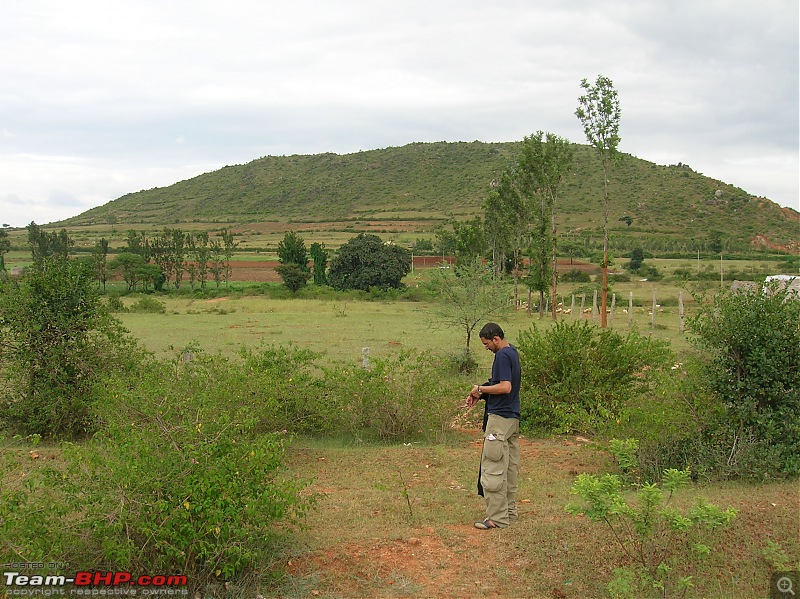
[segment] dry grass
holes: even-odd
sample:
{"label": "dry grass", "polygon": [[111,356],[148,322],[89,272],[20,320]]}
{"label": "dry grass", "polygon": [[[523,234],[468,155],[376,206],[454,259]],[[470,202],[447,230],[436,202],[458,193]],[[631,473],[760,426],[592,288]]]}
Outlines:
{"label": "dry grass", "polygon": [[[318,505],[297,537],[301,548],[287,564],[291,575],[280,596],[354,597],[603,597],[614,568],[628,563],[606,528],[565,513],[571,485],[577,473],[606,471],[610,465],[607,456],[579,438],[525,439],[522,446],[521,517],[508,529],[485,532],[474,529],[471,522],[482,518],[483,500],[474,494],[481,437],[478,429],[458,434],[449,444],[432,446],[348,447],[298,442],[290,455],[290,467],[295,474],[315,479],[308,491],[318,495]],[[692,503],[701,497],[721,506],[733,505],[740,512],[732,527],[720,536],[715,556],[698,569],[688,569],[695,579],[697,597],[765,597],[772,567],[762,555],[768,539],[779,544],[795,561],[798,555],[798,484],[787,482],[754,486],[729,483],[694,487],[685,492],[684,502]]]}

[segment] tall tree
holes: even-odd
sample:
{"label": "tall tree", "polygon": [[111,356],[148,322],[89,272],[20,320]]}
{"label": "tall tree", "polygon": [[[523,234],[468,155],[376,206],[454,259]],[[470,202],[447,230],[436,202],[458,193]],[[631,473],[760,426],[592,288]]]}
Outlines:
{"label": "tall tree", "polygon": [[493,256],[494,260],[502,259],[502,264],[495,264],[495,276],[499,273],[501,268],[509,264],[514,280],[514,290],[515,304],[518,296],[518,282],[523,264],[523,253],[530,244],[531,201],[524,187],[524,181],[518,168],[514,165],[505,169],[484,206],[486,213],[486,232],[492,239],[490,244],[497,255]]}
{"label": "tall tree", "polygon": [[304,272],[309,272],[308,263],[308,253],[303,238],[292,231],[288,231],[284,236],[283,240],[278,244],[277,253],[280,263],[284,265],[291,264],[297,264]]}
{"label": "tall tree", "polygon": [[610,168],[617,158],[617,149],[620,142],[619,130],[620,116],[620,106],[617,93],[610,78],[599,74],[594,84],[589,83],[586,78],[581,81],[581,88],[586,92],[578,98],[579,104],[575,114],[582,123],[587,140],[598,152],[602,162],[604,182],[604,232],[601,305],[601,327],[607,327],[608,263],[609,230],[608,226],[609,208],[608,180]]}
{"label": "tall tree", "polygon": [[[525,179],[526,184],[540,199],[539,225],[536,246],[540,249],[536,254],[539,258],[535,266],[540,286],[540,318],[543,313],[543,298],[548,272],[552,278],[551,291],[551,316],[556,319],[557,275],[557,233],[555,204],[561,187],[565,178],[572,168],[574,159],[573,147],[569,141],[554,134],[539,131],[532,135],[525,137],[518,168]],[[543,246],[546,242],[545,227],[548,220],[550,225],[549,238],[553,248],[549,258],[553,264],[550,268],[545,262],[548,258]]]}
{"label": "tall tree", "polygon": [[313,279],[315,285],[327,285],[327,275],[326,273],[328,257],[328,252],[325,248],[324,243],[315,243],[310,246],[310,254],[313,261]]}

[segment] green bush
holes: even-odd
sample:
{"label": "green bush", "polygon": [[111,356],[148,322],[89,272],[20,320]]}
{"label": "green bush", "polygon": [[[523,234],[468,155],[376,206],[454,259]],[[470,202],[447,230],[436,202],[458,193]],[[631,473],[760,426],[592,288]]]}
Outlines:
{"label": "green bush", "polygon": [[448,355],[448,360],[453,371],[458,374],[472,374],[476,372],[478,367],[478,363],[474,356],[473,352],[466,350],[462,350]]}
{"label": "green bush", "polygon": [[582,500],[565,506],[569,513],[586,516],[590,521],[604,523],[610,530],[631,565],[615,569],[613,578],[606,588],[611,596],[623,598],[682,596],[693,586],[690,570],[697,562],[711,554],[713,536],[716,531],[729,525],[736,515],[736,510],[730,507],[725,510],[701,500],[695,507],[682,511],[672,505],[673,495],[689,483],[690,471],[670,469],[663,472],[661,485],[650,483],[642,484],[632,498],[618,475],[580,474],[569,492]]}
{"label": "green bush", "polygon": [[145,295],[140,298],[130,306],[128,311],[134,313],[141,313],[166,314],[166,307],[164,303],[157,299],[151,296]]}
{"label": "green bush", "polygon": [[114,294],[114,295],[109,294],[107,297],[107,303],[109,311],[113,313],[123,313],[128,311],[121,299],[119,295]]}
{"label": "green bush", "polygon": [[126,336],[121,324],[111,316],[98,294],[91,269],[76,261],[52,258],[32,267],[20,279],[7,279],[0,283],[0,419],[13,432],[46,436],[75,437],[91,431],[90,407],[94,400],[94,385],[109,373],[124,368],[138,351],[133,340]]}
{"label": "green bush", "polygon": [[620,415],[619,421],[608,431],[611,435],[621,437],[634,437],[638,439],[636,456],[639,478],[656,482],[665,469],[690,469],[695,477],[716,478],[722,474],[718,441],[708,432],[715,429],[724,411],[704,379],[702,370],[696,359],[685,359],[684,362],[673,364],[670,368],[651,371],[650,391],[646,394],[634,396],[626,404]]}
{"label": "green bush", "polygon": [[265,432],[287,430],[294,433],[324,434],[335,434],[347,427],[346,408],[337,394],[330,389],[324,373],[316,364],[318,355],[308,350],[303,350],[292,347],[279,347],[269,346],[257,350],[243,349],[240,354],[243,360],[240,368],[236,363],[227,366],[235,372],[227,384],[226,401],[240,401],[244,398],[255,398],[253,409],[259,420],[259,430]]}
{"label": "green bush", "polygon": [[372,360],[371,369],[344,367],[336,367],[326,370],[325,379],[338,404],[347,416],[346,424],[341,433],[356,433],[370,440],[408,440],[433,436],[445,430],[455,414],[455,407],[452,402],[448,361],[429,354],[403,353],[390,359]]}
{"label": "green bush", "polygon": [[535,326],[519,335],[517,346],[520,351],[523,376],[521,389],[522,405],[522,427],[527,430],[543,430],[555,433],[587,433],[605,430],[618,422],[627,403],[648,390],[648,381],[654,369],[670,363],[671,354],[666,343],[632,332],[624,337],[609,329],[601,329],[585,321],[568,323],[561,321],[548,330],[540,330]]}
{"label": "green bush", "polygon": [[701,311],[690,322],[691,329],[697,336],[696,341],[706,355],[704,374],[726,413],[722,429],[714,431],[718,439],[730,444],[729,464],[737,464],[742,457],[742,475],[784,474],[793,476],[800,472],[800,367],[800,302],[787,295],[786,291],[774,287],[766,292],[759,290],[742,290],[736,293],[718,294],[711,302],[700,299]]}
{"label": "green bush", "polygon": [[60,561],[84,564],[88,570],[110,564],[123,571],[178,573],[187,576],[191,595],[225,581],[240,584],[257,571],[261,577],[280,569],[280,544],[285,541],[276,521],[300,523],[311,502],[299,494],[305,483],[291,478],[282,468],[284,454],[291,437],[283,432],[264,433],[259,413],[260,396],[243,396],[243,388],[230,385],[245,373],[241,368],[224,369],[224,362],[187,353],[177,361],[149,360],[135,376],[109,377],[98,391],[95,417],[101,428],[90,441],[65,449],[66,467],[55,469],[17,489],[4,490],[0,499],[0,547],[13,546],[28,559],[46,561],[57,555]]}
{"label": "green bush", "polygon": [[560,275],[559,276],[559,280],[566,283],[569,282],[591,282],[591,277],[589,273],[577,269],[573,269],[569,271]]}

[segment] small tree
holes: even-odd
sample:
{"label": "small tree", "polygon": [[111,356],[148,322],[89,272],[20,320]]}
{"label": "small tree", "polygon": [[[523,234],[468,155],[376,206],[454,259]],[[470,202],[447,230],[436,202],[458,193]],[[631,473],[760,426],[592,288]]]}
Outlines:
{"label": "small tree", "polygon": [[308,252],[305,246],[304,240],[292,231],[285,233],[283,240],[279,244],[277,249],[278,259],[281,264],[296,264],[303,270],[309,272],[308,263]]}
{"label": "small tree", "polygon": [[200,283],[200,288],[204,290],[206,286],[212,251],[209,235],[207,231],[203,231],[193,235],[187,235],[187,243],[191,258],[196,262],[197,272],[197,279]]}
{"label": "small tree", "polygon": [[120,275],[126,283],[128,291],[133,291],[146,274],[145,269],[147,263],[141,255],[130,252],[122,252],[109,262],[109,269],[120,274]]}
{"label": "small tree", "polygon": [[234,241],[234,234],[224,227],[220,233],[224,250],[223,250],[225,262],[224,267],[224,279],[227,287],[232,272],[231,263],[233,252],[238,245],[238,242]]}
{"label": "small tree", "polygon": [[312,243],[310,250],[311,257],[313,261],[313,279],[315,285],[327,285],[327,273],[328,252],[325,248],[324,243]]}
{"label": "small tree", "polygon": [[95,271],[98,280],[102,285],[104,292],[106,289],[106,284],[108,277],[108,264],[107,259],[109,247],[108,239],[102,238],[95,242],[95,246],[92,254]]}
{"label": "small tree", "polygon": [[368,291],[373,287],[384,289],[402,287],[402,279],[410,272],[411,262],[411,254],[409,250],[390,243],[385,243],[375,235],[362,233],[343,244],[331,262],[328,277],[331,286],[340,290],[356,289]]}
{"label": "small tree", "polygon": [[290,263],[279,265],[276,270],[283,281],[285,286],[293,293],[295,293],[300,289],[306,285],[309,277],[309,273],[301,268],[298,264]]}
{"label": "small tree", "polygon": [[594,85],[583,79],[580,86],[586,93],[579,97],[579,105],[575,114],[581,122],[588,141],[597,151],[602,161],[604,184],[604,237],[602,270],[601,325],[604,329],[607,325],[607,317],[609,228],[608,224],[609,208],[608,180],[610,167],[617,157],[617,149],[620,142],[619,132],[620,112],[619,100],[612,80],[599,74]]}
{"label": "small tree", "polygon": [[105,374],[119,367],[125,355],[133,350],[133,344],[124,337],[121,326],[106,311],[92,282],[93,273],[90,265],[60,257],[51,257],[29,269],[21,279],[4,281],[0,299],[0,413],[12,430],[27,434],[77,436],[91,428],[89,408],[93,397],[93,389]]}
{"label": "small tree", "polygon": [[303,239],[292,231],[285,233],[283,240],[279,243],[277,251],[278,257],[281,264],[276,270],[284,282],[284,285],[294,293],[307,284],[310,273],[308,265],[308,253]]}
{"label": "small tree", "polygon": [[634,248],[631,252],[630,257],[629,270],[637,270],[641,267],[644,260],[644,251],[640,248]]}
{"label": "small tree", "polygon": [[487,319],[498,316],[509,309],[507,290],[494,279],[491,271],[478,260],[470,264],[456,267],[455,271],[439,269],[433,275],[431,284],[436,293],[437,301],[433,308],[434,313],[439,320],[446,325],[461,329],[465,336],[465,353],[469,354],[472,333],[477,325]]}

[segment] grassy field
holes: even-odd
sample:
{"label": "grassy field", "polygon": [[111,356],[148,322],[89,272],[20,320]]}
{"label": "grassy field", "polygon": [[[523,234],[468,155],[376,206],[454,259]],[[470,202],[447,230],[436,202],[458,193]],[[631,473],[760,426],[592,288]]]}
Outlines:
{"label": "grassy field", "polygon": [[[405,349],[423,349],[454,353],[463,349],[466,342],[465,331],[443,327],[426,302],[298,299],[272,299],[261,296],[240,296],[233,294],[212,299],[159,298],[166,306],[166,314],[120,313],[118,318],[146,348],[160,355],[169,354],[195,342],[205,351],[233,355],[243,346],[290,344],[325,354],[334,359],[348,361],[360,359],[362,347],[369,347],[372,354],[379,357]],[[657,307],[654,329],[652,314],[652,289],[638,283],[634,302],[645,301],[643,306],[635,305],[631,319],[627,311],[627,286],[620,285],[625,300],[619,299],[610,322],[610,327],[623,334],[635,327],[640,333],[668,340],[678,349],[687,347],[687,335],[680,333],[677,300],[678,287],[663,286],[655,291],[662,302],[670,297],[672,305]],[[540,321],[537,313],[530,314],[523,308],[497,317],[512,342],[520,332],[534,326],[552,326],[549,315]],[[576,312],[558,315],[563,320],[592,319],[591,313],[579,314],[581,296],[576,296]],[[571,290],[565,285],[564,298],[567,310],[571,304]],[[688,313],[692,307],[691,297],[684,291]],[[122,301],[131,306],[139,296],[130,296]],[[587,295],[585,309],[591,311],[593,298]],[[472,350],[483,350],[473,337]]]}
{"label": "grassy field", "polygon": [[[616,567],[631,565],[607,528],[565,513],[564,506],[573,499],[568,492],[577,474],[613,471],[610,457],[591,440],[578,437],[525,438],[522,446],[521,517],[511,528],[487,533],[473,529],[472,522],[481,518],[484,503],[474,492],[480,449],[480,427],[474,416],[465,425],[431,444],[364,445],[357,439],[297,439],[289,450],[288,465],[292,475],[313,481],[305,492],[317,498],[304,528],[292,534],[286,558],[287,575],[274,597],[478,597],[581,598],[602,597]],[[371,356],[380,358],[402,350],[432,350],[444,358],[464,348],[464,331],[439,326],[426,302],[329,299],[280,299],[245,295],[237,284],[227,294],[213,299],[155,295],[167,307],[164,314],[120,313],[120,320],[145,347],[159,355],[173,355],[191,343],[208,352],[233,355],[243,346],[292,345],[322,353],[330,360],[359,364],[363,347],[370,347]],[[702,498],[721,507],[733,506],[740,512],[731,527],[717,536],[715,553],[699,566],[686,566],[696,586],[687,596],[725,598],[766,598],[770,574],[779,567],[800,568],[800,490],[796,481],[755,484],[736,483],[694,484],[678,502],[687,506]],[[681,291],[689,314],[696,308],[687,289],[674,282],[633,281],[613,285],[618,300],[609,325],[623,334],[632,328],[671,342],[678,358],[689,346],[688,333],[679,331],[677,296]],[[512,343],[524,329],[553,323],[521,310],[498,317]],[[473,345],[483,379],[493,357],[474,338]],[[465,381],[455,376],[451,384],[454,407],[466,392]],[[566,283],[559,288],[566,308],[580,285]],[[631,291],[636,301],[631,324],[625,311]],[[421,270],[407,280],[412,286],[431,274]],[[657,300],[655,327],[650,313],[654,289]],[[658,264],[664,270],[687,267],[678,262]],[[567,320],[592,317],[573,313],[559,316]],[[37,453],[58,455],[58,448],[43,448]],[[122,301],[129,307],[140,296],[125,296]],[[592,297],[588,295],[585,307],[591,309]]]}

